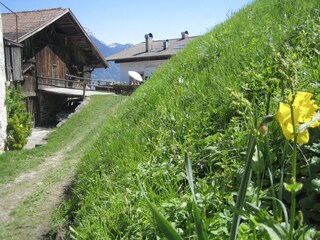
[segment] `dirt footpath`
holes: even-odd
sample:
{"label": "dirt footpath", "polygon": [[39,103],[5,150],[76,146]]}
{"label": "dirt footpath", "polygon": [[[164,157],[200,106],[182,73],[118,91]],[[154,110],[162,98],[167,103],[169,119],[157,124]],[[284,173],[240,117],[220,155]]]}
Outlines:
{"label": "dirt footpath", "polygon": [[[64,162],[65,154],[73,148],[81,139],[76,140],[70,145],[59,151],[32,170],[22,174],[16,178],[13,182],[0,186],[0,229],[6,229],[4,237],[0,232],[0,239],[20,239],[21,235],[25,237],[24,239],[44,239],[51,226],[51,213],[62,201],[65,193],[69,187],[72,181],[75,169],[69,166],[68,175],[57,181],[53,181],[48,184],[48,178],[55,178],[53,173],[61,171],[59,170],[66,167]],[[78,158],[71,160],[70,165],[76,166]],[[10,216],[13,212],[15,216]]]}

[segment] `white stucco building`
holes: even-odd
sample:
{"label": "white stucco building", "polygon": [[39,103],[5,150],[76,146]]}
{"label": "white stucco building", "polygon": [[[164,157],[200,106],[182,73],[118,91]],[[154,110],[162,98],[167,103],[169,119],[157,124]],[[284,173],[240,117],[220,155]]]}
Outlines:
{"label": "white stucco building", "polygon": [[0,153],[4,151],[6,136],[7,121],[7,117],[5,103],[5,89],[6,91],[5,85],[6,81],[5,66],[5,62],[3,40],[2,19],[0,14]]}
{"label": "white stucco building", "polygon": [[198,37],[194,36],[189,38],[187,31],[181,33],[181,37],[180,38],[161,40],[153,40],[153,35],[150,33],[145,35],[145,41],[135,45],[132,47],[113,55],[106,58],[107,61],[114,61],[120,65],[120,77],[119,82],[130,83],[130,79],[128,71],[136,71],[141,75],[144,80],[151,76],[153,72],[163,64],[170,58],[192,41]]}

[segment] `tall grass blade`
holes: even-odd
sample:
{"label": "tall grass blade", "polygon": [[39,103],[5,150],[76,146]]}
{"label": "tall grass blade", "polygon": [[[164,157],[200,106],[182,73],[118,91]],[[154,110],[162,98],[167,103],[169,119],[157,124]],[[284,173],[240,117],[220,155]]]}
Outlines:
{"label": "tall grass blade", "polygon": [[194,188],[194,183],[192,171],[191,163],[187,152],[185,152],[185,166],[186,170],[187,178],[190,188],[192,195],[194,201],[196,202],[196,198]]}
{"label": "tall grass blade", "polygon": [[160,230],[168,239],[181,240],[182,240],[182,238],[179,234],[165,218],[151,203],[147,197],[143,189],[139,177],[138,180],[139,186],[143,196],[147,203],[148,207],[149,207],[154,218]]}
{"label": "tall grass blade", "polygon": [[206,240],[208,239],[207,234],[203,226],[203,224],[200,212],[195,201],[194,200],[192,205],[193,207],[193,213],[194,219],[196,226],[197,235],[199,240]]}
{"label": "tall grass blade", "polygon": [[280,200],[276,198],[270,197],[265,197],[262,199],[269,199],[273,200],[278,201],[278,202],[282,208],[283,213],[284,217],[285,225],[286,223],[286,228],[289,228],[289,220],[287,211],[285,206],[283,202]]}
{"label": "tall grass blade", "polygon": [[273,180],[272,160],[270,149],[268,136],[265,136],[264,139],[264,145],[265,153],[267,160],[267,168],[270,181],[271,187],[270,187],[273,199],[272,200],[273,209],[274,217],[275,220],[278,219],[280,213],[278,210],[277,202],[274,200],[276,197],[276,193]]}
{"label": "tall grass blade", "polygon": [[71,234],[70,235],[71,239],[78,239],[78,237],[80,237],[78,232],[73,228],[71,227],[73,226],[69,226],[69,229]]}
{"label": "tall grass blade", "polygon": [[237,200],[234,214],[231,227],[230,236],[229,240],[236,240],[238,228],[240,221],[240,215],[239,213],[242,209],[244,205],[248,184],[251,178],[251,171],[252,173],[251,166],[250,168],[252,158],[255,151],[256,139],[256,138],[252,132],[251,134],[248,143],[247,147],[246,160],[244,172],[241,182],[238,196]]}
{"label": "tall grass blade", "polygon": [[187,177],[190,188],[192,193],[193,199],[192,208],[193,206],[193,215],[196,226],[196,229],[198,237],[199,240],[204,240],[208,239],[205,229],[204,229],[202,220],[200,212],[197,206],[196,198],[194,188],[194,182],[192,173],[192,169],[190,160],[187,152],[185,152],[185,164]]}

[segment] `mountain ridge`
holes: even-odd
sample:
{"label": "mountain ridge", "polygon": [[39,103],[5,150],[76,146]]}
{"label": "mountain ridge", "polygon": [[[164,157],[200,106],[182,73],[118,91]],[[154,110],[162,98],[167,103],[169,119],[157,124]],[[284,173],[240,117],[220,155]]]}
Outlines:
{"label": "mountain ridge", "polygon": [[[122,51],[133,46],[135,44],[129,43],[122,44],[118,43],[114,43],[108,44],[97,38],[90,29],[86,28],[85,29],[85,30],[95,45],[97,47],[104,57],[107,57],[114,54]],[[100,69],[95,69],[92,73],[92,79],[106,80],[111,81],[119,81],[120,77],[120,69],[118,65],[113,62],[109,62],[110,67],[106,69],[98,68]]]}

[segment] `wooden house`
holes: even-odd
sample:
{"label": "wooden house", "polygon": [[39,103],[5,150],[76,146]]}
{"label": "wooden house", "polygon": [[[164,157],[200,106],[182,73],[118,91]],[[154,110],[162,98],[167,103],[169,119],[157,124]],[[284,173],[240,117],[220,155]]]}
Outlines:
{"label": "wooden house", "polygon": [[69,8],[55,8],[50,9],[12,13],[2,13],[3,30],[3,34],[5,41],[5,53],[7,73],[7,81],[20,82],[26,96],[27,110],[32,113],[35,125],[46,125],[53,121],[55,114],[64,101],[70,97],[68,94],[54,94],[46,92],[39,87],[39,81],[50,81],[51,84],[63,87],[64,82],[60,79],[66,79],[66,76],[76,76],[82,78],[90,79],[93,68],[107,68],[108,64],[103,56],[96,47],[84,29]]}

